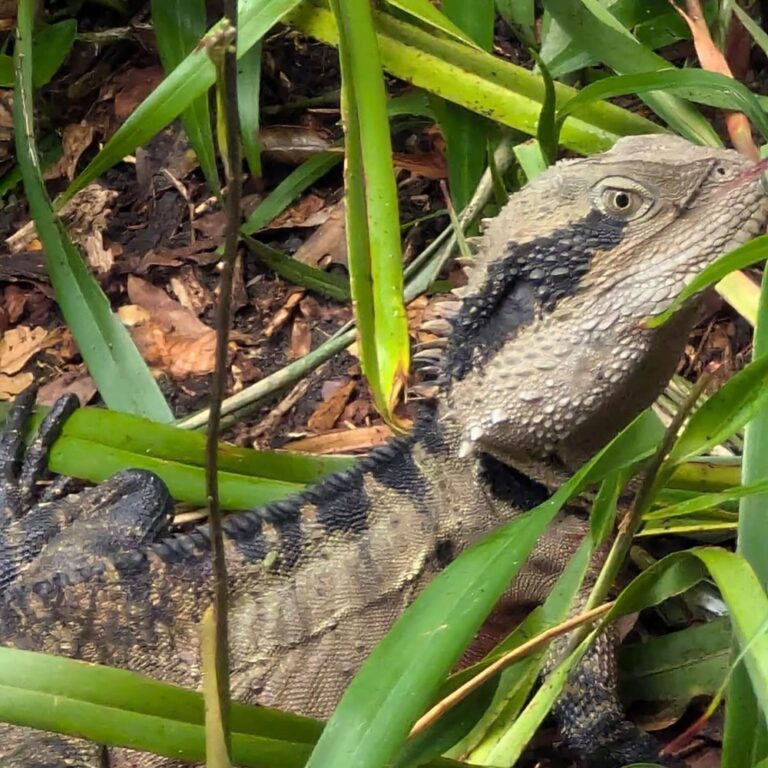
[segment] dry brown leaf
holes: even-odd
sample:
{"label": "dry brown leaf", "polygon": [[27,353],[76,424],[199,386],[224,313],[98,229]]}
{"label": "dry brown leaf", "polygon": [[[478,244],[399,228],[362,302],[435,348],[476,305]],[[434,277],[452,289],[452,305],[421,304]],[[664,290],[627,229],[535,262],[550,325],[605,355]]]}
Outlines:
{"label": "dry brown leaf", "polygon": [[393,162],[395,167],[407,170],[414,174],[425,178],[434,180],[447,179],[448,175],[448,170],[446,158],[443,153],[436,151],[425,153],[393,153]]}
{"label": "dry brown leaf", "polygon": [[150,320],[144,323],[133,326],[130,330],[133,339],[146,362],[152,367],[162,369],[174,379],[182,379],[188,376],[204,375],[214,371],[215,333],[211,328],[206,333],[193,336],[179,334],[167,331]]}
{"label": "dry brown leaf", "polygon": [[199,278],[197,269],[191,265],[186,265],[175,276],[170,279],[169,285],[183,307],[199,316],[213,305],[213,299],[211,293],[202,283]]}
{"label": "dry brown leaf", "polygon": [[333,209],[333,205],[328,205],[326,199],[311,193],[304,196],[294,205],[289,208],[267,225],[266,229],[272,229],[319,226],[327,220]]}
{"label": "dry brown leaf", "polygon": [[294,318],[291,330],[291,336],[288,351],[288,357],[291,359],[298,359],[308,354],[311,348],[311,332],[309,324],[306,318],[301,313]]}
{"label": "dry brown leaf", "polygon": [[350,380],[334,392],[329,398],[322,402],[310,417],[308,421],[308,427],[312,430],[321,432],[325,432],[333,428],[343,412],[356,386],[355,380]]}
{"label": "dry brown leaf", "polygon": [[70,181],[74,178],[77,164],[84,151],[89,147],[93,140],[96,126],[85,121],[74,123],[65,127],[62,132],[62,146],[63,152],[59,160],[44,173],[44,179],[52,180],[64,177]]}
{"label": "dry brown leaf", "polygon": [[25,326],[18,326],[5,332],[0,340],[0,372],[7,374],[14,374],[21,370],[30,359],[50,343],[48,331],[41,327],[30,328]]}
{"label": "dry brown leaf", "polygon": [[[685,21],[690,29],[697,55],[702,69],[733,77],[730,67],[723,54],[716,46],[709,31],[699,0],[686,0],[686,10],[684,10],[673,0],[672,4]],[[760,160],[760,153],[753,140],[751,126],[748,119],[743,113],[735,112],[726,112],[725,121],[732,144],[740,153],[756,162]]]}
{"label": "dry brown leaf", "polygon": [[142,307],[150,313],[152,321],[164,329],[192,336],[212,330],[206,325],[192,312],[173,299],[162,289],[147,281],[133,275],[129,275],[127,285],[128,296],[132,303]]}
{"label": "dry brown leaf", "polygon": [[115,117],[121,121],[127,118],[142,101],[151,93],[164,77],[163,68],[158,65],[141,69],[133,68],[124,71],[114,78],[117,91],[114,100],[114,109]]}
{"label": "dry brown leaf", "polygon": [[95,383],[91,377],[84,372],[82,366],[78,366],[78,368],[64,373],[60,376],[42,386],[38,392],[37,401],[40,405],[53,405],[58,398],[66,394],[76,394],[82,406],[87,404],[96,393],[97,389]]}
{"label": "dry brown leaf", "polygon": [[168,343],[168,355],[169,359],[168,372],[174,379],[182,379],[191,375],[202,375],[213,372],[215,364],[215,356],[216,336],[215,331],[211,330],[207,334],[193,338],[169,338]]}
{"label": "dry brown leaf", "polygon": [[23,372],[12,376],[0,373],[0,400],[6,401],[11,399],[19,394],[32,384],[34,378],[32,373],[27,372]]}
{"label": "dry brown leaf", "polygon": [[331,150],[331,144],[327,134],[310,127],[302,126],[270,126],[260,129],[259,134],[259,141],[262,153],[271,159],[288,164],[299,164],[321,152]]}
{"label": "dry brown leaf", "polygon": [[117,314],[130,329],[131,335],[144,358],[150,366],[162,369],[175,379],[210,373],[214,368],[215,331],[207,326],[193,313],[167,295],[163,290],[131,274],[128,279],[128,296],[134,304],[121,307]]}
{"label": "dry brown leaf", "polygon": [[343,199],[337,203],[331,210],[326,220],[302,245],[294,255],[295,259],[305,264],[315,267],[325,266],[328,262],[343,264],[347,264],[347,256],[345,226],[345,207]]}
{"label": "dry brown leaf", "polygon": [[288,450],[319,454],[330,454],[366,450],[381,444],[392,438],[393,434],[390,428],[384,424],[350,430],[341,430],[303,438],[289,442],[283,448]]}
{"label": "dry brown leaf", "polygon": [[3,294],[2,306],[6,313],[9,324],[15,324],[20,318],[23,313],[25,307],[30,293],[15,284],[10,284],[5,287]]}

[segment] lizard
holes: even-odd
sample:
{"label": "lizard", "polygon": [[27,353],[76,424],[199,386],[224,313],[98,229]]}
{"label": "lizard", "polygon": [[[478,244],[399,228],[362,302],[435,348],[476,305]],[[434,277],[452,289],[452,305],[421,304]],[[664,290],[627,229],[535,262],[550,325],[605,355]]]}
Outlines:
{"label": "lizard", "polygon": [[[666,324],[651,329],[641,321],[667,308],[683,288],[718,256],[760,233],[768,217],[762,167],[729,150],[700,147],[670,135],[623,137],[606,153],[557,163],[515,194],[485,227],[447,346],[439,395],[424,407],[411,433],[377,448],[350,469],[329,476],[294,497],[226,517],[232,697],[320,718],[328,718],[362,661],[432,577],[488,531],[530,509],[651,403],[671,376],[700,306],[701,296],[690,299]],[[149,473],[131,469],[77,495],[63,495],[57,480],[42,497],[33,480],[72,400],[57,404],[23,459],[22,432],[32,396],[15,405],[0,445],[2,519],[0,533],[0,644],[128,668],[167,681],[199,687],[198,626],[211,595],[210,541],[207,526],[168,535],[170,503],[162,482]],[[614,641],[605,635],[582,661],[554,710],[564,741],[586,764],[606,767],[658,759],[659,743],[626,720],[617,697]],[[543,536],[504,597],[511,604],[540,604],[589,529],[580,509],[566,508]],[[8,725],[0,727],[0,764],[9,768],[63,764],[88,768],[103,764],[102,748],[85,741]],[[114,748],[109,752],[110,766],[167,766],[162,758]]]}

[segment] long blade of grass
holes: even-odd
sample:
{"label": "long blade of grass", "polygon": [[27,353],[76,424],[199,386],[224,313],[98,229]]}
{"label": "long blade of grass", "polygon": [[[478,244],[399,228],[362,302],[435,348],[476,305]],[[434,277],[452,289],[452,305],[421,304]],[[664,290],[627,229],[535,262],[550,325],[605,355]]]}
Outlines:
{"label": "long blade of grass", "polygon": [[[205,0],[151,0],[152,21],[162,66],[167,76],[193,51],[205,33],[207,25]],[[204,175],[213,194],[218,196],[221,192],[210,118],[211,107],[206,91],[199,96],[193,99],[181,115],[183,126],[197,157]]]}
{"label": "long blade of grass", "polygon": [[[595,0],[545,0],[545,8],[580,46],[619,74],[637,73],[669,68],[669,63],[637,41],[628,30],[619,23],[609,10]],[[688,103],[671,94],[662,91],[645,94],[642,98],[652,109],[680,134],[695,142],[717,146],[721,144],[719,137],[706,120]]]}
{"label": "long blade of grass", "polygon": [[271,222],[276,217],[299,195],[313,183],[338,164],[344,157],[342,150],[335,152],[324,152],[316,155],[303,163],[291,172],[254,210],[241,227],[241,234],[246,235],[254,234]]}
{"label": "long blade of grass", "polygon": [[575,113],[594,100],[610,98],[633,93],[639,94],[657,90],[678,95],[689,100],[728,110],[742,112],[758,127],[764,137],[768,137],[768,119],[757,97],[743,84],[723,74],[695,69],[681,69],[672,68],[657,71],[608,77],[585,86],[570,102],[566,102],[557,113],[558,120]]}
{"label": "long blade of grass", "polygon": [[361,354],[361,366],[370,386],[378,408],[388,421],[393,421],[395,406],[406,380],[410,354],[407,321],[403,299],[403,273],[396,185],[393,172],[386,95],[370,7],[355,0],[333,0],[332,5],[340,33],[339,53],[342,77],[342,113],[346,144],[345,184],[346,196],[346,226],[351,288]]}
{"label": "long blade of grass", "polygon": [[244,236],[244,240],[251,252],[263,263],[285,279],[295,284],[303,286],[316,291],[337,301],[348,301],[351,295],[348,281],[341,277],[307,265],[248,236]]}
{"label": "long blade of grass", "polygon": [[768,387],[764,386],[768,372],[768,352],[750,363],[742,370],[731,378],[705,401],[689,418],[688,422],[672,448],[665,462],[667,466],[673,466],[703,453],[718,444],[743,427],[757,414],[768,405]]}
{"label": "long blade of grass", "polygon": [[261,152],[258,137],[260,122],[260,94],[262,51],[262,44],[258,42],[240,57],[238,69],[238,104],[243,150],[246,159],[252,176],[257,177],[261,176]]}
{"label": "long blade of grass", "polygon": [[[525,68],[513,65],[476,48],[434,35],[383,13],[374,12],[382,65],[392,74],[462,106],[531,135],[535,135],[544,92],[542,79]],[[620,135],[659,132],[659,126],[639,116],[610,104],[601,102],[592,105],[587,114],[566,120],[561,133],[561,143],[573,151],[589,154],[609,148]],[[286,20],[305,34],[333,45],[338,45],[338,34],[331,14],[322,8],[304,4],[286,16]],[[559,105],[577,93],[574,89],[558,83],[556,90]]]}
{"label": "long blade of grass", "polygon": [[19,3],[15,55],[16,81],[13,113],[17,155],[29,204],[44,250],[47,267],[61,311],[103,399],[111,408],[145,416],[159,422],[170,422],[174,416],[124,326],[112,312],[108,301],[53,211],[43,180],[38,158],[33,115],[31,42],[36,4],[30,0]]}
{"label": "long blade of grass", "polygon": [[[486,146],[491,126],[485,119],[462,107],[436,99],[434,106],[438,112],[440,125],[445,139],[450,188],[453,205],[460,210],[464,208],[472,196],[486,165]],[[477,0],[470,4],[460,0],[446,0],[442,4],[442,12],[484,51],[491,51],[495,10],[494,0]]]}
{"label": "long blade of grass", "polygon": [[[741,768],[766,756],[766,718],[761,719],[758,711],[755,684],[742,663],[738,663],[728,688],[723,748],[723,763],[726,768]],[[768,589],[768,566],[765,555],[765,542],[768,535],[768,519],[765,512],[768,494],[741,499],[737,535],[737,549],[752,567],[764,590]],[[768,408],[764,404],[746,426],[741,481],[747,487],[767,482],[768,474]],[[768,271],[764,271],[753,344],[753,358],[755,362],[768,355]],[[738,648],[734,642],[732,658],[737,658]]]}

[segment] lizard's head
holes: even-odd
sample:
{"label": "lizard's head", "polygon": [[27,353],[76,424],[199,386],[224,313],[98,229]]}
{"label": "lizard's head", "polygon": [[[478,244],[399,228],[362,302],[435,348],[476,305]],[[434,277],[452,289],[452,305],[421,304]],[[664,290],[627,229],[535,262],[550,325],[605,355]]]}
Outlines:
{"label": "lizard's head", "polygon": [[444,417],[459,421],[462,455],[476,449],[489,452],[523,470],[545,465],[573,470],[655,398],[672,373],[697,309],[694,300],[663,327],[650,331],[641,321],[665,309],[688,282],[713,260],[762,231],[768,218],[768,197],[763,187],[762,169],[735,152],[695,146],[679,138],[656,135],[621,139],[609,153],[558,163],[517,193],[485,230],[447,352]]}

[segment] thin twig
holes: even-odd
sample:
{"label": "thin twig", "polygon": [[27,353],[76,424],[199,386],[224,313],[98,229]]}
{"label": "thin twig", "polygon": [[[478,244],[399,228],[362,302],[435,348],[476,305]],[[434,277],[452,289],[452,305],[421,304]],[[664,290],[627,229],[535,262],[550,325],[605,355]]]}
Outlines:
{"label": "thin twig", "polygon": [[409,738],[415,737],[424,731],[447,712],[498,673],[525,656],[545,645],[553,639],[591,622],[603,615],[613,607],[613,603],[607,603],[570,618],[560,624],[545,631],[502,656],[440,701],[416,722],[410,732]]}
{"label": "thin twig", "polygon": [[[206,446],[206,476],[214,581],[214,599],[215,641],[212,650],[216,667],[216,697],[219,707],[215,715],[224,746],[218,755],[218,765],[229,763],[230,737],[228,720],[229,708],[229,669],[227,603],[227,576],[218,485],[218,443],[221,415],[221,405],[225,392],[233,278],[239,238],[242,166],[237,98],[237,71],[236,48],[237,0],[224,0],[225,17],[216,40],[210,40],[208,51],[217,68],[217,115],[224,128],[218,132],[220,151],[225,171],[226,193],[224,201],[226,220],[225,245],[216,320],[216,339],[215,366],[211,384],[211,404]],[[206,709],[206,734],[211,725]]]}
{"label": "thin twig", "polygon": [[[631,509],[620,523],[619,530],[586,604],[587,609],[600,603],[606,598],[629,552],[634,538],[642,524],[644,515],[652,503],[659,489],[668,479],[667,472],[662,476],[660,470],[676,439],[678,434],[686,419],[695,407],[711,378],[704,373],[693,387],[673,418],[656,452],[647,465],[643,473],[642,480]],[[580,636],[575,642],[581,641]]]}

